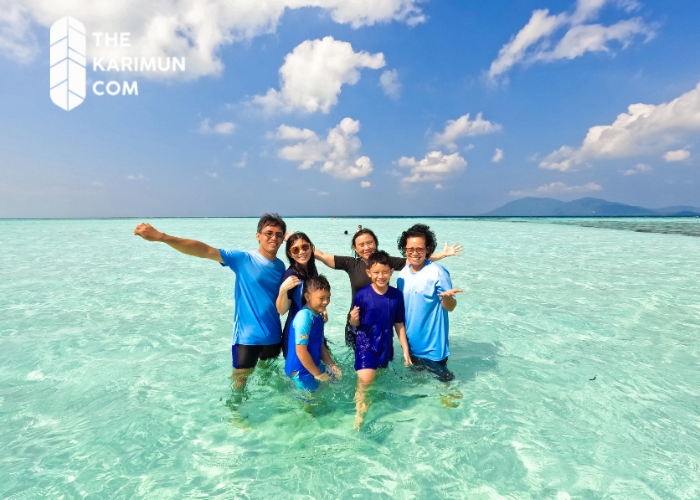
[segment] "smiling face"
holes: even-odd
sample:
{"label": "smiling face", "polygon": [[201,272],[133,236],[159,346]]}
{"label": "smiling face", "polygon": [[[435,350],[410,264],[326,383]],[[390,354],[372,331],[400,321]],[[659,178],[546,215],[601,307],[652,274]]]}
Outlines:
{"label": "smiling face", "polygon": [[305,293],[306,305],[311,311],[317,314],[323,313],[326,309],[330,301],[331,295],[330,290],[316,290]]}
{"label": "smiling face", "polygon": [[354,242],[353,249],[359,256],[361,258],[366,261],[377,249],[376,241],[374,239],[371,234],[362,234],[356,238]]}
{"label": "smiling face", "polygon": [[300,264],[305,266],[309,261],[313,254],[313,248],[311,244],[307,241],[302,238],[298,238],[292,245],[289,249],[289,254],[293,260]]}
{"label": "smiling face", "polygon": [[380,289],[387,287],[390,281],[393,271],[390,267],[384,264],[374,263],[370,268],[366,270],[367,274],[369,277],[373,285]]}
{"label": "smiling face", "polygon": [[284,240],[284,233],[281,227],[276,225],[266,225],[260,233],[256,233],[256,238],[260,243],[260,249],[274,256],[276,254]]}
{"label": "smiling face", "polygon": [[407,239],[405,250],[405,253],[411,266],[415,270],[420,270],[426,262],[426,247],[425,238],[421,237],[412,237]]}

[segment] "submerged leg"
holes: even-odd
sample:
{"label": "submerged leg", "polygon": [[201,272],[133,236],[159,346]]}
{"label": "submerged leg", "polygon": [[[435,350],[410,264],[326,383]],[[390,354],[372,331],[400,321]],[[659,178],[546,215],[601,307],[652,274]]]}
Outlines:
{"label": "submerged leg", "polygon": [[371,401],[368,403],[365,402],[367,389],[372,382],[375,374],[375,369],[362,369],[357,371],[358,379],[358,383],[356,393],[354,399],[356,403],[356,413],[354,429],[359,430],[370,405],[371,405]]}

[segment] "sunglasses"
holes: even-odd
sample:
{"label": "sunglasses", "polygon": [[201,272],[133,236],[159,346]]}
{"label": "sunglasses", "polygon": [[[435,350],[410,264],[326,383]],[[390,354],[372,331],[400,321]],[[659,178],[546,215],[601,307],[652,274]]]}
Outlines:
{"label": "sunglasses", "polygon": [[311,248],[311,244],[305,243],[300,246],[295,246],[291,248],[290,249],[290,253],[293,255],[297,255],[301,252],[306,252]]}
{"label": "sunglasses", "polygon": [[265,232],[259,233],[261,234],[268,239],[271,239],[273,236],[277,239],[283,239],[284,237],[284,233],[278,232],[267,231]]}

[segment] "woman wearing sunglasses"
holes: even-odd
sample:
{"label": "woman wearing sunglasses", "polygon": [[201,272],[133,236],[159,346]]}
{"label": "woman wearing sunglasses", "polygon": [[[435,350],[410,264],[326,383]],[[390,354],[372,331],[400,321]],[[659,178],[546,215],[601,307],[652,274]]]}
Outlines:
{"label": "woman wearing sunglasses", "polygon": [[283,275],[276,303],[278,314],[283,315],[289,311],[282,334],[282,346],[284,357],[287,356],[289,330],[293,319],[296,314],[306,303],[303,291],[303,282],[310,278],[318,275],[315,263],[313,244],[305,233],[297,232],[288,237],[286,244],[286,255],[290,265]]}

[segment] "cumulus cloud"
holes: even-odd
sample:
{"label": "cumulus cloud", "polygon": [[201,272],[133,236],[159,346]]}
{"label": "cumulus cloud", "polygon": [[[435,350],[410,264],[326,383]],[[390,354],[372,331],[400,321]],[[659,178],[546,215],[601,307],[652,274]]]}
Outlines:
{"label": "cumulus cloud", "polygon": [[446,155],[439,151],[434,151],[427,154],[423,160],[416,161],[414,157],[401,157],[397,163],[399,167],[409,169],[408,174],[402,178],[402,182],[409,183],[432,181],[438,181],[454,173],[462,171],[466,168],[467,162],[457,153]]}
{"label": "cumulus cloud", "polygon": [[247,164],[247,158],[248,154],[244,152],[241,156],[241,157],[240,161],[234,163],[233,166],[236,168],[245,168]]}
{"label": "cumulus cloud", "polygon": [[[263,2],[218,0],[160,0],[156,2],[144,2],[136,0],[116,0],[109,2],[96,2],[89,0],[73,0],[67,9],[65,2],[38,0],[26,0],[22,2],[2,1],[0,9],[0,48],[3,54],[19,59],[32,60],[41,53],[31,28],[34,23],[47,28],[65,15],[73,15],[87,27],[89,32],[131,32],[131,48],[96,48],[89,43],[88,56],[127,57],[136,55],[147,57],[186,57],[186,72],[169,75],[190,78],[219,73],[224,69],[219,52],[225,46],[275,32],[286,9],[317,8],[337,23],[350,25],[353,29],[393,21],[402,22],[413,26],[426,20],[418,5],[421,0],[375,0],[371,2],[351,0],[268,0]],[[163,75],[147,71],[146,76],[155,77]]]}
{"label": "cumulus cloud", "polygon": [[380,85],[383,89],[385,94],[393,99],[397,99],[400,97],[401,89],[401,84],[399,80],[397,71],[395,69],[391,70],[385,70],[382,74],[380,78]]}
{"label": "cumulus cloud", "polygon": [[127,178],[129,180],[141,180],[145,179],[145,176],[142,174],[139,174],[135,175],[128,175]]}
{"label": "cumulus cloud", "polygon": [[365,52],[355,52],[350,43],[336,40],[330,35],[320,40],[308,40],[303,42],[285,57],[285,61],[279,71],[280,77],[280,90],[271,89],[264,95],[258,95],[253,98],[253,103],[262,107],[265,112],[269,114],[281,111],[286,112],[297,110],[307,113],[311,113],[320,110],[324,113],[328,113],[331,107],[336,104],[343,84],[355,85],[360,79],[360,69],[365,68],[378,69],[386,65],[383,53],[372,54]]}
{"label": "cumulus cloud", "polygon": [[651,166],[641,163],[627,170],[621,171],[623,175],[627,176],[634,175],[651,172],[653,170]]}
{"label": "cumulus cloud", "polygon": [[562,182],[555,182],[544,185],[532,190],[516,190],[510,191],[510,196],[532,196],[536,197],[564,193],[582,193],[602,190],[602,186],[594,182],[590,182],[584,185],[576,186],[568,186]]}
{"label": "cumulus cloud", "polygon": [[493,123],[487,120],[483,120],[482,113],[478,113],[475,120],[470,121],[470,114],[468,113],[455,120],[448,120],[443,133],[435,133],[432,140],[433,146],[439,146],[443,145],[453,151],[457,149],[456,140],[462,137],[468,137],[483,134],[493,133],[502,129],[500,124]]}
{"label": "cumulus cloud", "polygon": [[[561,59],[571,59],[581,56],[587,52],[610,52],[609,43],[615,41],[623,48],[627,47],[637,35],[643,35],[647,41],[654,37],[654,27],[644,23],[641,18],[626,19],[610,26],[604,26],[600,24],[585,24],[597,17],[601,8],[609,3],[615,3],[628,12],[637,8],[638,4],[634,1],[624,0],[579,0],[573,13],[550,14],[548,9],[535,10],[527,24],[500,49],[498,56],[492,63],[487,75],[492,84],[504,77],[511,68],[517,64],[531,64],[537,61],[549,62]],[[555,34],[566,27],[567,31],[557,42],[554,38]]]}
{"label": "cumulus cloud", "polygon": [[682,161],[690,157],[690,151],[684,150],[678,150],[676,151],[669,151],[664,155],[664,159],[668,162]]}
{"label": "cumulus cloud", "polygon": [[278,128],[276,137],[281,140],[292,140],[303,141],[290,146],[283,147],[278,152],[279,157],[286,160],[301,162],[299,168],[303,170],[308,169],[318,163],[322,163],[320,170],[337,178],[350,179],[365,177],[369,175],[373,170],[370,158],[366,156],[359,156],[361,141],[356,135],[360,128],[360,122],[349,118],[344,118],[337,126],[330,130],[325,139],[319,138],[316,133],[308,129],[300,129],[283,125]]}
{"label": "cumulus cloud", "polygon": [[367,181],[361,181],[361,187],[363,188],[367,188],[371,186],[371,182]]}
{"label": "cumulus cloud", "polygon": [[199,132],[206,134],[214,134],[229,135],[234,133],[235,129],[235,124],[231,122],[222,122],[212,125],[210,119],[204,119],[200,125]]}
{"label": "cumulus cloud", "polygon": [[438,190],[444,190],[444,186],[443,188],[442,184],[438,183],[436,184],[435,185],[435,189]]}
{"label": "cumulus cloud", "polygon": [[504,155],[502,150],[498,148],[496,148],[494,156],[493,156],[491,161],[495,163],[497,163],[501,161],[503,159]]}
{"label": "cumulus cloud", "polygon": [[657,105],[645,104],[633,104],[628,107],[628,112],[620,114],[612,125],[603,125],[590,128],[580,148],[564,146],[548,155],[538,164],[541,168],[565,171],[575,170],[576,167],[592,159],[605,158],[623,158],[646,154],[659,154],[670,145],[681,140],[687,133],[700,130],[700,83],[696,88],[667,103]]}

